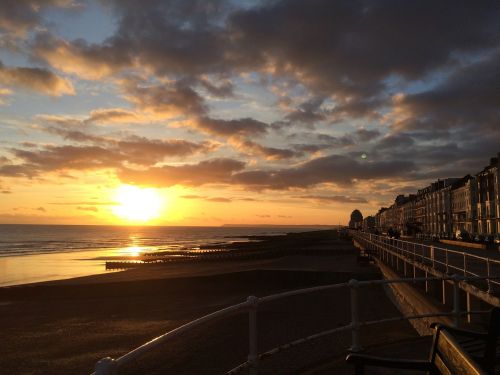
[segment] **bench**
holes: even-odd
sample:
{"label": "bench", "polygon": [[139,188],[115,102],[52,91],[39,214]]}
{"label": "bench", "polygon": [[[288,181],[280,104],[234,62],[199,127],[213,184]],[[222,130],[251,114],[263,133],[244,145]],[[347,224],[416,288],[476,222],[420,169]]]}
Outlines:
{"label": "bench", "polygon": [[346,359],[347,363],[355,364],[355,375],[363,375],[365,367],[370,366],[398,369],[419,370],[429,374],[464,375],[479,375],[488,374],[460,345],[453,335],[447,329],[447,327],[437,324],[433,328],[435,329],[430,355],[428,360],[413,360],[393,359],[357,354],[349,354]]}
{"label": "bench", "polygon": [[[499,345],[500,327],[500,307],[494,307],[490,313],[488,332],[479,332],[451,327],[442,326],[453,335],[461,347],[470,355],[472,359],[484,368],[488,373],[493,374],[495,373],[495,367],[500,364],[500,349]],[[437,324],[432,324],[431,327],[432,328]]]}

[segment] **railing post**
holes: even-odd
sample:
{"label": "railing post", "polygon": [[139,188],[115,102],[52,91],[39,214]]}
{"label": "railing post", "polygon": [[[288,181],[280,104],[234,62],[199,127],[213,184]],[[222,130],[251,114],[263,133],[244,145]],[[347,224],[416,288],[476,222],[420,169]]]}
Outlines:
{"label": "railing post", "polygon": [[453,323],[456,328],[458,328],[460,324],[460,289],[459,284],[460,280],[460,276],[456,274],[455,273],[452,277],[453,283],[453,315],[454,319]]}
{"label": "railing post", "polygon": [[493,293],[493,289],[492,287],[491,280],[488,278],[491,277],[491,273],[490,258],[488,257],[486,258],[487,272],[487,278],[488,276],[487,283],[488,287],[487,292],[488,293],[490,294]]}
{"label": "railing post", "polygon": [[360,326],[359,321],[358,298],[358,281],[354,279],[349,280],[350,293],[351,315],[351,321],[352,343],[350,349],[351,352],[358,352],[362,350],[362,348],[359,343],[359,328]]}
{"label": "railing post", "polygon": [[432,267],[434,270],[435,266],[435,249],[433,245],[431,245],[430,248],[430,256],[432,264]]}
{"label": "railing post", "polygon": [[466,258],[466,254],[467,253],[463,252],[463,271],[464,277],[467,277],[467,269]]}
{"label": "railing post", "polygon": [[249,347],[248,362],[250,363],[249,372],[250,375],[258,375],[259,370],[258,369],[259,365],[258,354],[258,336],[257,315],[258,305],[259,299],[254,296],[250,296],[246,299],[250,306],[249,307]]}
{"label": "railing post", "polygon": [[448,250],[449,249],[445,248],[445,259],[446,273],[448,276],[449,272],[449,261]]}
{"label": "railing post", "polygon": [[95,371],[95,375],[117,375],[118,373],[116,362],[115,360],[109,357],[107,357],[100,359],[96,364],[94,369]]}

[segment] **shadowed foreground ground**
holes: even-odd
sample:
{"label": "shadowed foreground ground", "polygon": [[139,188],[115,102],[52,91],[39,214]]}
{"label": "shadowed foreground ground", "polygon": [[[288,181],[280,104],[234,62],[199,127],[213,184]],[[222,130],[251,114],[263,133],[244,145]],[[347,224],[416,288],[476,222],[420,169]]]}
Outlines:
{"label": "shadowed foreground ground", "polygon": [[[250,294],[261,296],[295,288],[347,281],[353,277],[364,279],[377,277],[378,271],[372,267],[361,268],[356,265],[354,251],[336,253],[333,247],[331,256],[293,256],[270,260],[213,264],[195,266],[183,265],[105,275],[74,280],[0,289],[0,339],[4,347],[0,362],[1,371],[11,374],[83,374],[92,372],[95,360],[105,356],[117,357],[153,338],[198,317],[244,300]],[[219,374],[229,370],[246,359],[248,347],[247,315],[238,315],[219,321],[209,323],[175,339],[169,344],[145,356],[142,363],[131,364],[129,373]],[[349,323],[348,290],[338,290],[293,297],[262,306],[259,313],[259,344],[261,351],[313,333]],[[262,363],[262,374],[321,373],[321,365],[342,357],[350,343],[350,333],[327,337],[281,353]],[[380,287],[360,289],[363,319],[376,319],[399,314]],[[376,343],[412,338],[417,335],[406,321],[368,328],[362,331],[363,345],[369,346]]]}

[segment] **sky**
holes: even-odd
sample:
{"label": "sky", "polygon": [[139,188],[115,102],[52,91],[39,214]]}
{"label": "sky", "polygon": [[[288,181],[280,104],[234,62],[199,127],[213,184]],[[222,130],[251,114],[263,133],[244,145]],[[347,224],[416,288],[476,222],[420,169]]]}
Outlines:
{"label": "sky", "polygon": [[346,224],[353,209],[359,209],[365,216],[394,201],[395,195],[413,193],[437,179],[478,173],[500,149],[500,1],[291,0],[271,1],[149,0],[5,0],[0,2],[0,223],[206,225],[239,224]]}

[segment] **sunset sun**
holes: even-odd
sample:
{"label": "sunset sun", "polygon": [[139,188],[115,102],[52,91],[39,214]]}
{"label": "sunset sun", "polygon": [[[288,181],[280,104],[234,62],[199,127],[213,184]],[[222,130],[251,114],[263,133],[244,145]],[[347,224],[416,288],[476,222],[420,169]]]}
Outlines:
{"label": "sunset sun", "polygon": [[122,185],[115,190],[114,199],[117,204],[113,209],[114,214],[120,218],[131,221],[147,222],[148,221],[160,217],[160,212],[164,202],[158,191],[152,188],[143,188],[127,185]]}

